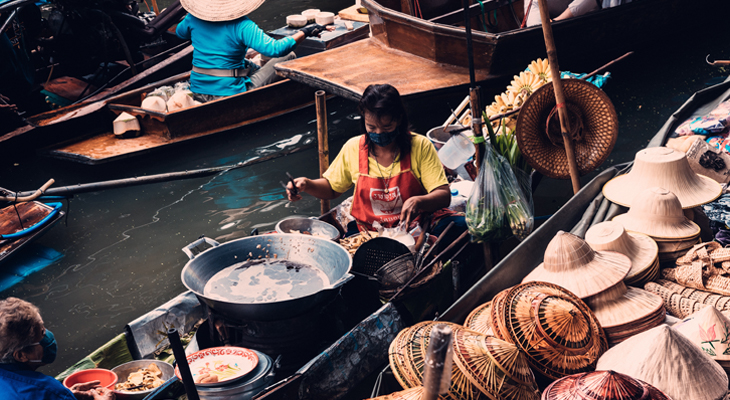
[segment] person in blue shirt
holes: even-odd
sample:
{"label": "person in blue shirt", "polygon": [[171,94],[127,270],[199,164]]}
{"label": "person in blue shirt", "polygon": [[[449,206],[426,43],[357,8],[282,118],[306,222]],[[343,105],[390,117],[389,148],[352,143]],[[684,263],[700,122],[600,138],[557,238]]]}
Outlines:
{"label": "person in blue shirt", "polygon": [[23,400],[27,399],[40,400],[114,400],[115,396],[113,391],[98,387],[99,381],[76,384],[69,390],[54,378],[36,371],[40,367],[51,363],[56,359],[57,344],[51,331],[46,329],[37,307],[26,301],[16,298],[10,297],[0,301],[0,394],[0,398],[7,400]]}
{"label": "person in blue shirt", "polygon": [[[296,57],[292,50],[307,37],[318,35],[325,27],[314,24],[305,27],[293,35],[277,40],[273,39],[246,16],[260,6],[264,0],[181,0],[181,4],[189,14],[177,25],[176,34],[181,38],[191,40],[194,49],[193,56],[193,67],[190,79],[190,89],[199,101],[209,101],[220,97],[233,95],[274,82],[278,79],[274,69],[276,63],[292,59]],[[263,55],[271,58],[263,67],[259,67],[245,58],[249,49],[253,49]]]}

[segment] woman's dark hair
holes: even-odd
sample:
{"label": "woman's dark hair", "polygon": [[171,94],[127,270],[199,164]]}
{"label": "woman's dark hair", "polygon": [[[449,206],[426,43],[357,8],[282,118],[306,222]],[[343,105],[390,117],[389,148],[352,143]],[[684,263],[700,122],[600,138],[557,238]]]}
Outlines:
{"label": "woman's dark hair", "polygon": [[401,156],[408,154],[411,148],[411,138],[407,114],[399,93],[396,88],[388,84],[374,84],[368,86],[364,92],[358,106],[358,110],[361,116],[361,133],[365,134],[365,142],[370,152],[373,152],[375,144],[371,142],[367,134],[365,123],[365,112],[368,112],[380,119],[386,116],[400,121],[397,128],[399,134],[395,140],[400,152]]}

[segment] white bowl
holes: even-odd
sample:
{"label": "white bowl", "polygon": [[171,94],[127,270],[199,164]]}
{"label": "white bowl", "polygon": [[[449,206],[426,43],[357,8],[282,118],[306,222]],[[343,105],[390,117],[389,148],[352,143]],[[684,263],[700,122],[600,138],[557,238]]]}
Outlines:
{"label": "white bowl", "polygon": [[286,22],[289,27],[295,28],[299,28],[303,27],[307,25],[308,21],[307,17],[302,15],[296,14],[298,15],[290,15],[286,17]]}
{"label": "white bowl", "polygon": [[307,18],[308,22],[310,23],[315,21],[315,19],[316,15],[321,11],[318,9],[309,9],[304,11],[300,14]]}
{"label": "white bowl", "polygon": [[315,18],[315,22],[320,25],[329,25],[334,23],[334,13],[330,12],[320,12],[316,14]]}

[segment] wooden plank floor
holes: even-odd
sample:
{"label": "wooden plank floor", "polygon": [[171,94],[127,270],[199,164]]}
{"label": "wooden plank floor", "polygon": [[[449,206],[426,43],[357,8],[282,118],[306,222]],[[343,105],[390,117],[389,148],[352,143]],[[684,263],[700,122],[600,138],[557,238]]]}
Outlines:
{"label": "wooden plank floor", "polygon": [[[369,84],[388,83],[396,87],[402,96],[407,96],[470,83],[468,69],[451,65],[437,63],[408,53],[386,47],[371,38],[353,43],[342,47],[306,57],[277,64],[275,68],[279,74],[296,81],[315,87],[323,89],[327,92],[357,101]],[[488,73],[479,70],[475,73],[477,81],[487,79]]]}

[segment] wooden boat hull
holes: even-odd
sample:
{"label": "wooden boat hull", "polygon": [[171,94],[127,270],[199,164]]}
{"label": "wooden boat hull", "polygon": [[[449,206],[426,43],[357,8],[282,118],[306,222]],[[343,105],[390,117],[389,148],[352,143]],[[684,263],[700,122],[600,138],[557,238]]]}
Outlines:
{"label": "wooden boat hull", "polygon": [[[427,93],[431,91],[468,83],[468,65],[465,29],[459,27],[417,18],[387,6],[400,8],[400,4],[390,1],[362,0],[362,5],[368,8],[372,35],[369,48],[359,56],[350,48],[343,47],[324,54],[314,55],[306,60],[293,60],[277,65],[277,71],[284,76],[355,100],[359,99],[365,87],[373,83],[391,82],[405,96]],[[562,69],[581,69],[610,60],[614,56],[659,39],[667,40],[672,36],[666,34],[681,26],[686,30],[688,23],[704,24],[714,15],[722,14],[730,9],[730,3],[714,0],[642,0],[553,23],[554,36]],[[495,33],[474,30],[472,35],[476,78],[480,81],[512,75],[526,67],[530,61],[546,55],[545,46],[541,26]],[[499,0],[484,4],[502,6],[512,3],[507,0]],[[368,62],[364,56],[377,57],[377,64]],[[441,75],[456,77],[442,80]],[[451,1],[452,5],[462,3]]]}
{"label": "wooden boat hull", "polygon": [[[0,233],[6,234],[13,233],[37,223],[52,212],[52,207],[36,201],[19,203],[16,208],[22,220],[22,227],[19,221],[14,207],[7,207],[0,209]],[[11,257],[14,253],[41,236],[63,217],[64,212],[60,211],[43,226],[37,230],[17,239],[0,239],[0,265]]]}
{"label": "wooden boat hull", "polygon": [[[174,112],[160,113],[143,109],[137,106],[145,95],[158,87],[189,79],[189,71],[107,100],[108,109],[115,115],[125,112],[138,117],[144,134],[136,138],[118,139],[109,131],[83,140],[61,145],[45,151],[49,156],[94,165],[142,154],[158,148],[202,137],[276,117],[305,107],[313,103],[315,89],[289,80],[280,81],[267,86]],[[111,117],[107,117],[105,123],[106,128],[111,129]]]}

